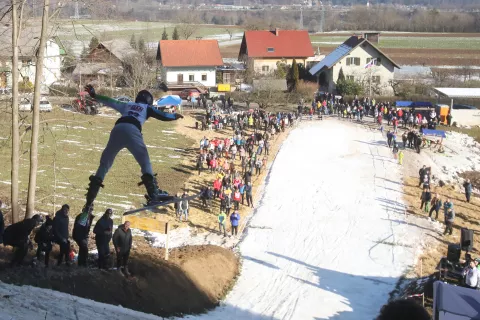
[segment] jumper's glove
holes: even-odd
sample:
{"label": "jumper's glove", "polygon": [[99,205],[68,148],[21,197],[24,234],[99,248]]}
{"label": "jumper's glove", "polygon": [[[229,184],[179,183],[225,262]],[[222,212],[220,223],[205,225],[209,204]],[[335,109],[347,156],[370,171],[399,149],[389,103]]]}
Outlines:
{"label": "jumper's glove", "polygon": [[92,85],[89,85],[85,86],[85,91],[88,92],[89,95],[93,98],[95,98],[96,95],[95,90]]}
{"label": "jumper's glove", "polygon": [[175,113],[175,119],[177,120],[181,118],[183,119],[184,118],[183,115],[179,114],[180,113]]}

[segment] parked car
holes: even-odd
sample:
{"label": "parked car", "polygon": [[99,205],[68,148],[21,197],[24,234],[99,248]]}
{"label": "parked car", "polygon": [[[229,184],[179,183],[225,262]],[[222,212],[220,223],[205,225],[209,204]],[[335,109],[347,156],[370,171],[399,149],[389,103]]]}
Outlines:
{"label": "parked car", "polygon": [[122,102],[128,103],[129,102],[133,102],[133,99],[127,96],[117,96],[119,97],[115,97],[114,99],[119,101]]}
{"label": "parked car", "polygon": [[30,100],[26,98],[22,98],[19,103],[19,111],[32,111],[32,106]]}
{"label": "parked car", "polygon": [[40,102],[40,112],[50,112],[54,109],[53,108],[49,101],[45,99],[42,99]]}
{"label": "parked car", "polygon": [[191,100],[192,97],[199,98],[201,94],[201,92],[197,89],[183,89],[179,94],[180,97],[184,100]]}

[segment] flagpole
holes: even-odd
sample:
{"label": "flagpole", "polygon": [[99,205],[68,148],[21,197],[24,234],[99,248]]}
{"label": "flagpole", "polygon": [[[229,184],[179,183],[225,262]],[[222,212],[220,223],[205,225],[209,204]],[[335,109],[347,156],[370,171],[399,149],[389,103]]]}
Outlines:
{"label": "flagpole", "polygon": [[372,67],[369,67],[370,71],[369,69],[370,76],[369,74],[369,96],[371,99],[372,95]]}

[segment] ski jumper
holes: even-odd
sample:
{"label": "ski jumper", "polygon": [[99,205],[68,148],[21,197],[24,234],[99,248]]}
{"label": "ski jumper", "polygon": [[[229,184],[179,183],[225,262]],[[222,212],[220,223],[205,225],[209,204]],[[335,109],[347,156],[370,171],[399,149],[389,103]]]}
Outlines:
{"label": "ski jumper", "polygon": [[153,172],[147,148],[144,142],[141,131],[143,125],[148,118],[151,117],[164,121],[169,121],[176,120],[175,114],[162,112],[153,108],[146,104],[131,102],[126,103],[104,96],[96,95],[95,99],[101,103],[112,108],[121,113],[122,117],[118,119],[114,127],[111,132],[109,140],[106,147],[103,152],[100,161],[100,165],[95,175],[103,180],[111,167],[117,155],[122,149],[127,148],[134,157],[141,168],[142,174],[148,174],[153,175]]}
{"label": "ski jumper", "polygon": [[85,209],[90,208],[93,204],[105,177],[112,165],[117,155],[122,149],[127,148],[134,157],[141,168],[142,176],[142,180],[141,184],[145,185],[147,192],[146,198],[148,202],[155,201],[159,202],[167,200],[172,197],[165,192],[159,189],[152,168],[147,148],[143,140],[142,131],[142,126],[148,118],[152,117],[164,121],[171,121],[182,117],[182,115],[162,112],[151,107],[149,104],[153,102],[153,98],[149,92],[144,90],[140,91],[137,96],[136,102],[132,102],[124,103],[108,97],[95,94],[93,87],[87,86],[86,88],[90,95],[100,102],[118,111],[121,115],[111,132],[109,140],[104,150],[100,159],[100,164],[95,175],[89,177],[90,182],[87,191]]}

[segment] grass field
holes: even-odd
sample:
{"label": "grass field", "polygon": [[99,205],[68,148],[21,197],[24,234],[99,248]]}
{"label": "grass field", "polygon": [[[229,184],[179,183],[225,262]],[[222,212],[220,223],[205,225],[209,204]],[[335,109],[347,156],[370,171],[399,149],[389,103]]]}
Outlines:
{"label": "grass field", "polygon": [[[89,40],[93,35],[101,39],[113,39],[120,38],[129,40],[133,33],[138,39],[141,35],[147,42],[155,42],[160,40],[165,27],[170,39],[172,35],[175,25],[170,22],[153,22],[131,21],[108,21],[86,20],[78,20],[72,21],[59,21],[58,35],[62,41],[80,40],[85,41]],[[203,25],[198,25],[190,39],[221,34],[227,34],[226,30],[227,28],[234,33],[243,32],[243,29],[229,26]]]}
{"label": "grass field", "polygon": [[[84,204],[88,177],[96,171],[101,155],[117,117],[88,116],[64,110],[57,106],[52,113],[42,114],[42,126],[39,147],[39,161],[36,210],[50,213],[61,204],[68,203],[74,212],[79,212]],[[160,187],[172,193],[179,192],[188,174],[176,168],[194,141],[173,132],[173,123],[150,120],[146,123],[143,130],[145,142],[148,146],[154,171],[158,174]],[[101,190],[97,199],[95,212],[102,212],[109,207],[113,208],[117,215],[131,207],[139,207],[144,201],[145,188],[137,186],[141,175],[140,168],[132,156],[126,149],[119,153],[111,170],[104,181],[105,188]],[[0,116],[0,160],[2,164],[0,171],[0,198],[5,199],[10,197],[10,116],[6,111],[6,107],[2,105]],[[20,197],[22,206],[26,201],[28,180],[30,133],[26,133],[22,143],[22,158],[20,162]],[[26,119],[30,123],[31,114],[27,112]]]}

